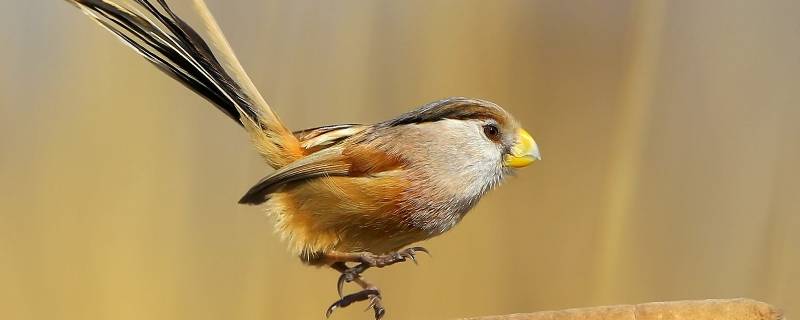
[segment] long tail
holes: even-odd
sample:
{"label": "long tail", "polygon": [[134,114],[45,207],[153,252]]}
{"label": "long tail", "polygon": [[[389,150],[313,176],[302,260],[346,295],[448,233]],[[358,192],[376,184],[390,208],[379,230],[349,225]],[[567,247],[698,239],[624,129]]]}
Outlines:
{"label": "long tail", "polygon": [[194,0],[195,7],[207,29],[209,37],[207,42],[169,7],[165,0],[127,0],[116,1],[94,0],[66,0],[73,4],[161,70],[213,103],[217,108],[247,129],[254,143],[265,159],[274,168],[282,167],[303,156],[303,152],[297,139],[282,123],[259,93],[243,69],[206,5],[202,0]]}

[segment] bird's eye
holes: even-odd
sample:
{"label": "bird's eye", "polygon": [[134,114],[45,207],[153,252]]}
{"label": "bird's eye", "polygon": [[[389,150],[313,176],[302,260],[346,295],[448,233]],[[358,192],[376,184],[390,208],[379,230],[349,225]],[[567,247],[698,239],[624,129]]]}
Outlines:
{"label": "bird's eye", "polygon": [[496,125],[492,124],[488,124],[483,127],[485,135],[490,139],[495,141],[499,140],[499,129]]}

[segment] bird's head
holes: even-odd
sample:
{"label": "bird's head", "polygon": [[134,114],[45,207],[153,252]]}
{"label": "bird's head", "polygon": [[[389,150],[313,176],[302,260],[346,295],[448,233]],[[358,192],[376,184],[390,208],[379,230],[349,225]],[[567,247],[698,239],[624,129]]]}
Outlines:
{"label": "bird's head", "polygon": [[502,163],[504,167],[513,169],[526,167],[536,161],[541,159],[539,148],[532,136],[515,121],[511,115],[498,106],[488,101],[476,100],[477,104],[473,105],[477,112],[474,118],[463,120],[479,125],[486,140],[488,140],[487,146],[494,147],[502,156]]}
{"label": "bird's head", "polygon": [[389,149],[388,153],[401,159],[411,185],[406,193],[412,197],[410,207],[419,212],[416,218],[423,228],[434,234],[444,232],[456,224],[479,200],[487,192],[497,185],[510,173],[516,169],[528,166],[541,158],[538,147],[534,140],[510,114],[497,105],[489,101],[464,98],[449,98],[430,103],[392,120],[379,124],[374,132],[379,137],[370,141],[378,148]]}
{"label": "bird's head", "polygon": [[427,130],[434,132],[426,137],[436,136],[445,141],[438,141],[438,145],[445,145],[450,146],[451,155],[465,155],[475,161],[483,161],[499,163],[501,168],[508,170],[525,167],[541,159],[539,148],[532,136],[514,119],[512,115],[494,103],[484,100],[455,97],[433,102],[385,123],[390,126],[399,126],[409,124],[431,124]]}

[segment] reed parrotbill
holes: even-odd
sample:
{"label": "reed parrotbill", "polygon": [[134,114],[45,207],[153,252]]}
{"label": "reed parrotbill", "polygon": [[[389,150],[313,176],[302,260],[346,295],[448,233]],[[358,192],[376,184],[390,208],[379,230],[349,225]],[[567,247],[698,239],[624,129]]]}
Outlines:
{"label": "reed parrotbill", "polygon": [[[490,101],[465,98],[450,98],[433,102],[390,120],[370,125],[334,125],[292,132],[278,119],[245,73],[203,1],[194,0],[196,11],[202,19],[207,36],[203,37],[175,13],[164,0],[68,0],[161,70],[207,99],[246,130],[260,154],[275,171],[255,184],[238,202],[253,205],[262,204],[275,219],[275,227],[305,263],[317,266],[329,266],[341,273],[337,283],[340,299],[328,308],[327,314],[358,301],[369,301],[377,319],[385,314],[378,289],[363,279],[361,273],[371,267],[382,267],[415,258],[417,252],[428,252],[422,247],[403,248],[414,243],[442,234],[456,225],[484,194],[495,186],[514,169],[524,167],[541,158],[536,143],[506,111]],[[351,295],[342,295],[342,285],[352,281],[364,289]]]}

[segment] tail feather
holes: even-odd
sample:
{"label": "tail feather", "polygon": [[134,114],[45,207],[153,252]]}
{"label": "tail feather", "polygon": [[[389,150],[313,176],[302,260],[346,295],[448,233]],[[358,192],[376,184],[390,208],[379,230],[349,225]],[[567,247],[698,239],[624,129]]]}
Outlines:
{"label": "tail feather", "polygon": [[[190,26],[174,12],[164,0],[158,0],[154,3],[148,0],[109,1],[103,0],[66,0],[76,6],[161,70],[213,103],[217,108],[246,128],[256,146],[270,165],[276,169],[302,157],[303,153],[298,141],[271,110],[242,68],[205,4],[200,0],[195,0],[195,6],[210,34],[211,46]],[[211,48],[219,52],[218,57]]]}

